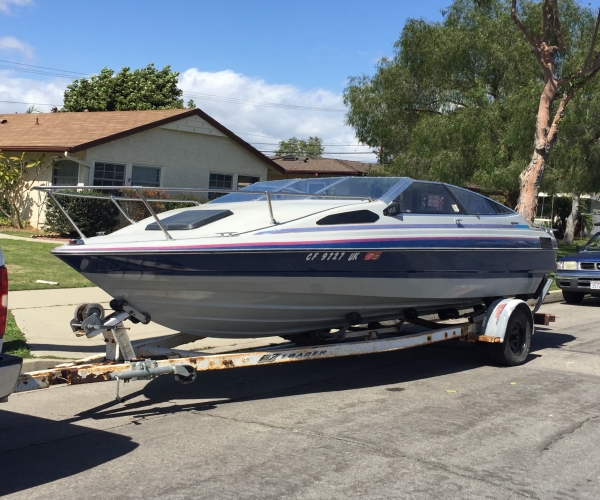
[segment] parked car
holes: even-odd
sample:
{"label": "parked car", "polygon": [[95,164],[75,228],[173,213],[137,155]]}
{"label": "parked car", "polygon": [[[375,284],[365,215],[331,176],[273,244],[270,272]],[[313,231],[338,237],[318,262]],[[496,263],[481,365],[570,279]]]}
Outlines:
{"label": "parked car", "polygon": [[5,354],[2,354],[3,338],[5,333],[8,308],[8,277],[3,255],[0,249],[0,402],[5,402],[14,389],[21,370],[22,362],[21,358]]}
{"label": "parked car", "polygon": [[600,296],[600,233],[596,233],[587,243],[580,248],[578,247],[576,253],[565,256],[557,263],[556,281],[557,285],[561,288],[563,296],[566,302],[570,304],[577,304],[581,303],[587,293],[596,296]]}

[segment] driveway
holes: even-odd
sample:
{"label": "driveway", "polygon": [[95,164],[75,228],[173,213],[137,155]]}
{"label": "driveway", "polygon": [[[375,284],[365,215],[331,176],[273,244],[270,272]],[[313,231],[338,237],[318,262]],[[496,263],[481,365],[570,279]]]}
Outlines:
{"label": "driveway", "polygon": [[8,403],[0,406],[0,494],[12,499],[199,498],[327,498],[596,499],[600,497],[600,329],[598,325],[600,299],[586,299],[584,305],[548,304],[541,311],[557,315],[557,322],[534,335],[530,360],[522,367],[502,368],[491,365],[483,348],[454,341],[398,352],[201,373],[194,385],[177,385],[170,376],[124,384],[121,393],[128,398],[123,405],[114,402],[114,383],[56,388],[11,396]]}

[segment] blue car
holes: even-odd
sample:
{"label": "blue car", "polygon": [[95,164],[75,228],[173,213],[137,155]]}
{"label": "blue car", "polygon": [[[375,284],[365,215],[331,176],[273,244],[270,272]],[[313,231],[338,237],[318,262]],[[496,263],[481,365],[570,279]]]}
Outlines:
{"label": "blue car", "polygon": [[556,282],[561,289],[565,301],[570,304],[580,304],[586,294],[590,294],[594,296],[600,296],[600,233],[596,233],[583,247],[578,248],[577,252],[564,257],[557,263]]}

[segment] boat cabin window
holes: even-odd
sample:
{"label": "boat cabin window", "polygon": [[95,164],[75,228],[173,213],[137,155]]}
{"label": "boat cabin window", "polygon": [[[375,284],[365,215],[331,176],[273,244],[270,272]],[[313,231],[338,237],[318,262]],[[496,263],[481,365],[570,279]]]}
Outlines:
{"label": "boat cabin window", "polygon": [[380,217],[376,214],[368,210],[359,210],[356,211],[334,214],[324,217],[316,222],[317,225],[330,225],[353,224],[375,223]]}
{"label": "boat cabin window", "polygon": [[414,182],[393,201],[397,208],[396,212],[403,213],[430,214],[457,214],[462,212],[459,204],[443,184],[424,182]]}
{"label": "boat cabin window", "polygon": [[497,213],[492,204],[492,201],[478,194],[468,190],[449,185],[446,186],[456,198],[465,210],[467,214],[480,215],[492,215]]}

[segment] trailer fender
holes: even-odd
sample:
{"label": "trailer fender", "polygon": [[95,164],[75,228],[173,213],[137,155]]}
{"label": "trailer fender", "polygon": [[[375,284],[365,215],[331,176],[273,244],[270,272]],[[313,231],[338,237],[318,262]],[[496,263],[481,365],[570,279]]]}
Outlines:
{"label": "trailer fender", "polygon": [[509,319],[514,311],[518,309],[522,310],[525,314],[530,325],[532,333],[534,332],[534,322],[533,315],[529,306],[523,301],[519,299],[512,298],[508,299],[499,299],[490,305],[486,312],[482,327],[482,333],[486,336],[500,338],[503,343]]}

